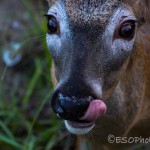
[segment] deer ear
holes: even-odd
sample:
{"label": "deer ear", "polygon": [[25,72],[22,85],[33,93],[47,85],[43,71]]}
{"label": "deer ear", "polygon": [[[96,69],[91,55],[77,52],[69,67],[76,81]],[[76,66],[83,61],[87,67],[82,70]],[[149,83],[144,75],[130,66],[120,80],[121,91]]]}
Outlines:
{"label": "deer ear", "polygon": [[139,17],[143,19],[147,22],[150,22],[150,0],[138,0],[138,11]]}

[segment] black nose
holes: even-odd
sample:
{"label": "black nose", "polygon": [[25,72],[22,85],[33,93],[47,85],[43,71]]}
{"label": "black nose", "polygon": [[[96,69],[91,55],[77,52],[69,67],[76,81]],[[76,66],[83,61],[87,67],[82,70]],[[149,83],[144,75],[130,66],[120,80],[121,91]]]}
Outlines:
{"label": "black nose", "polygon": [[75,96],[69,97],[64,95],[60,93],[57,94],[55,93],[52,98],[51,105],[52,103],[52,107],[55,113],[60,117],[66,120],[77,120],[83,116],[87,109],[90,103],[93,99],[92,96],[85,97],[83,98]]}

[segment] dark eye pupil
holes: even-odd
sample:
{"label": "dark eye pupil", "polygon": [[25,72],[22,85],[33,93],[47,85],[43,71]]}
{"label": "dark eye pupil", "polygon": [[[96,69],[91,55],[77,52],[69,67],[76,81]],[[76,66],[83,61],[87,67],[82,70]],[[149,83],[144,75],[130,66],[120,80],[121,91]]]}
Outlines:
{"label": "dark eye pupil", "polygon": [[130,39],[133,38],[135,30],[135,24],[133,23],[127,23],[123,24],[120,30],[120,35],[121,37]]}
{"label": "dark eye pupil", "polygon": [[48,25],[48,32],[51,34],[55,33],[57,30],[57,22],[55,18],[51,17],[50,19],[49,17],[48,23],[47,27]]}

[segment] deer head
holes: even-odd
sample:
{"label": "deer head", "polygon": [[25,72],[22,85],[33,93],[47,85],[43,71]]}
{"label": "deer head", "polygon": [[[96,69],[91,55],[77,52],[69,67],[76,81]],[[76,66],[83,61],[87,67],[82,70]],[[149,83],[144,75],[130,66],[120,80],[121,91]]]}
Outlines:
{"label": "deer head", "polygon": [[[124,133],[126,129],[134,117],[134,112],[132,116],[129,123],[126,118],[122,119],[122,115],[126,113],[127,109],[124,109],[125,99],[120,87],[119,84],[130,65],[131,58],[137,50],[136,43],[137,31],[143,21],[150,21],[150,15],[149,10],[150,2],[147,0],[53,0],[49,0],[50,9],[47,14],[48,24],[47,22],[48,32],[46,38],[48,47],[53,58],[55,66],[55,72],[58,83],[52,98],[52,106],[57,115],[65,120],[66,128],[72,133],[79,135],[87,134],[95,127],[96,130],[95,124],[97,124],[97,128],[101,129],[101,135],[105,134],[104,130],[111,131],[110,124],[108,123],[116,123],[120,120],[121,126]],[[118,127],[114,127],[112,130],[116,131]],[[127,126],[124,129],[123,124]]]}

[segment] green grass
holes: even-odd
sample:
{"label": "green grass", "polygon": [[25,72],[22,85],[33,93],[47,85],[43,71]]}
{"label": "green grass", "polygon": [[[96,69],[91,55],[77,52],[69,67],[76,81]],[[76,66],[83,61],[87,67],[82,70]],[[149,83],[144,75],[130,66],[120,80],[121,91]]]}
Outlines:
{"label": "green grass", "polygon": [[[43,45],[44,49],[44,54],[41,56],[37,56],[33,59],[33,63],[31,68],[26,69],[25,73],[25,79],[24,86],[25,90],[23,96],[18,96],[17,93],[18,89],[11,89],[9,94],[11,99],[7,100],[7,86],[5,80],[5,76],[7,73],[8,68],[4,69],[3,73],[0,77],[0,149],[5,150],[50,150],[54,147],[59,145],[60,138],[57,138],[60,136],[59,132],[63,122],[58,121],[52,111],[50,107],[50,98],[53,91],[52,82],[50,78],[50,73],[51,61],[52,61],[45,43],[45,36],[41,36],[41,41]],[[36,17],[34,11],[30,5],[29,0],[22,0],[23,5],[30,17],[30,21],[33,26],[33,30],[28,31],[29,39],[31,35],[31,37],[35,37],[39,35],[44,35],[46,30],[46,24],[44,18],[39,22]],[[47,105],[49,108],[48,117],[44,117],[42,116],[47,108]],[[34,109],[29,105],[34,104]],[[24,41],[21,42],[24,43]]]}

